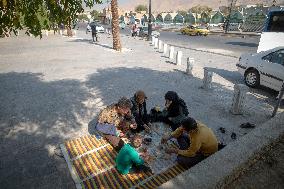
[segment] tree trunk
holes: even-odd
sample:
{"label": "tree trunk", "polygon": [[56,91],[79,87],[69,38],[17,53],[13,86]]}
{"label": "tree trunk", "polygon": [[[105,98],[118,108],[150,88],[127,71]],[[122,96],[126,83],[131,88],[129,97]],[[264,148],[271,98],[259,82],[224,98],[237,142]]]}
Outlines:
{"label": "tree trunk", "polygon": [[72,37],[73,36],[72,31],[71,23],[71,19],[72,18],[68,17],[67,22],[67,35],[68,37]]}
{"label": "tree trunk", "polygon": [[113,48],[118,51],[121,51],[120,33],[119,24],[118,6],[117,0],[111,0],[111,4],[112,20],[112,27],[113,43]]}

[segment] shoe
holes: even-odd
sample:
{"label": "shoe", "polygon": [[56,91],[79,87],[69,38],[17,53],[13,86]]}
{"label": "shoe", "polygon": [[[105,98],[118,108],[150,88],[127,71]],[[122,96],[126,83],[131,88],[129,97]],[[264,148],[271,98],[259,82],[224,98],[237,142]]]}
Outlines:
{"label": "shoe", "polygon": [[246,123],[244,123],[239,126],[242,128],[255,128],[255,125],[248,122]]}
{"label": "shoe", "polygon": [[231,138],[234,140],[237,138],[236,133],[233,132],[231,135]]}
{"label": "shoe", "polygon": [[219,129],[221,133],[225,133],[226,132],[225,128],[221,127]]}

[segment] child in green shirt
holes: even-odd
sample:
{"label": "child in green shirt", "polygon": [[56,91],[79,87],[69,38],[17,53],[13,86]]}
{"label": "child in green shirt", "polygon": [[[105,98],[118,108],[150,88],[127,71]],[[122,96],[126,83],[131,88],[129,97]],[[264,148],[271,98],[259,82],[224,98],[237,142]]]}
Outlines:
{"label": "child in green shirt", "polygon": [[116,163],[116,167],[119,172],[124,175],[127,174],[135,169],[142,170],[149,170],[149,168],[144,165],[144,162],[148,160],[149,156],[147,156],[141,157],[136,149],[137,148],[141,146],[142,142],[142,138],[141,136],[137,134],[131,140],[131,144],[125,144],[120,150],[117,156],[115,161]]}

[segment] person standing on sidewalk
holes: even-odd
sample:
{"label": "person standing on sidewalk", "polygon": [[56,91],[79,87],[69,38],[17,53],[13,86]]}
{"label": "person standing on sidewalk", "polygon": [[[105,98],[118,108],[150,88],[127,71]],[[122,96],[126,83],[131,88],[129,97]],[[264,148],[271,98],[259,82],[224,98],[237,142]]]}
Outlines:
{"label": "person standing on sidewalk", "polygon": [[97,32],[96,26],[97,25],[93,24],[91,26],[92,34],[92,38],[94,43],[95,42],[94,38],[96,38],[96,43],[98,41]]}
{"label": "person standing on sidewalk", "polygon": [[138,27],[137,29],[137,24],[134,24],[132,28],[132,37],[136,37],[137,35]]}

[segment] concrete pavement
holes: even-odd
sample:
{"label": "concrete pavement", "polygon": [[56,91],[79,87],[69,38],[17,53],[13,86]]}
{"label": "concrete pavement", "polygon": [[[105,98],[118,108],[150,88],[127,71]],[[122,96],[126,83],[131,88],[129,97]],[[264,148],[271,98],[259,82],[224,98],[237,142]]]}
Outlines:
{"label": "concrete pavement", "polygon": [[[173,62],[149,46],[149,42],[122,35],[123,52],[119,53],[112,50],[112,40],[109,35],[101,34],[98,43],[92,43],[90,34],[86,36],[85,32],[78,32],[78,36],[74,38],[69,38],[51,35],[40,40],[30,37],[22,36],[7,39],[0,39],[1,50],[0,55],[0,101],[0,185],[5,188],[75,188],[64,160],[54,154],[54,150],[58,145],[68,139],[88,134],[88,124],[98,113],[105,106],[116,101],[121,96],[132,96],[137,89],[144,89],[149,98],[148,103],[148,109],[156,105],[163,106],[164,102],[163,95],[169,90],[175,90],[185,100],[189,107],[191,116],[202,121],[214,130],[221,142],[230,143],[235,141],[229,137],[232,132],[237,132],[237,138],[241,138],[247,131],[238,127],[241,123],[248,122],[254,123],[258,126],[268,120],[272,110],[273,101],[268,100],[269,96],[253,91],[249,92],[246,110],[243,116],[232,116],[229,111],[233,94],[234,81],[243,79],[237,73],[234,64],[236,58],[190,50],[184,51],[183,65],[177,67]],[[202,90],[203,67],[212,67],[216,73],[213,78],[213,89],[209,91]],[[188,56],[195,58],[194,77],[189,77],[183,73],[186,68],[185,59]],[[226,127],[227,133],[223,134],[218,131],[218,127]]]}

